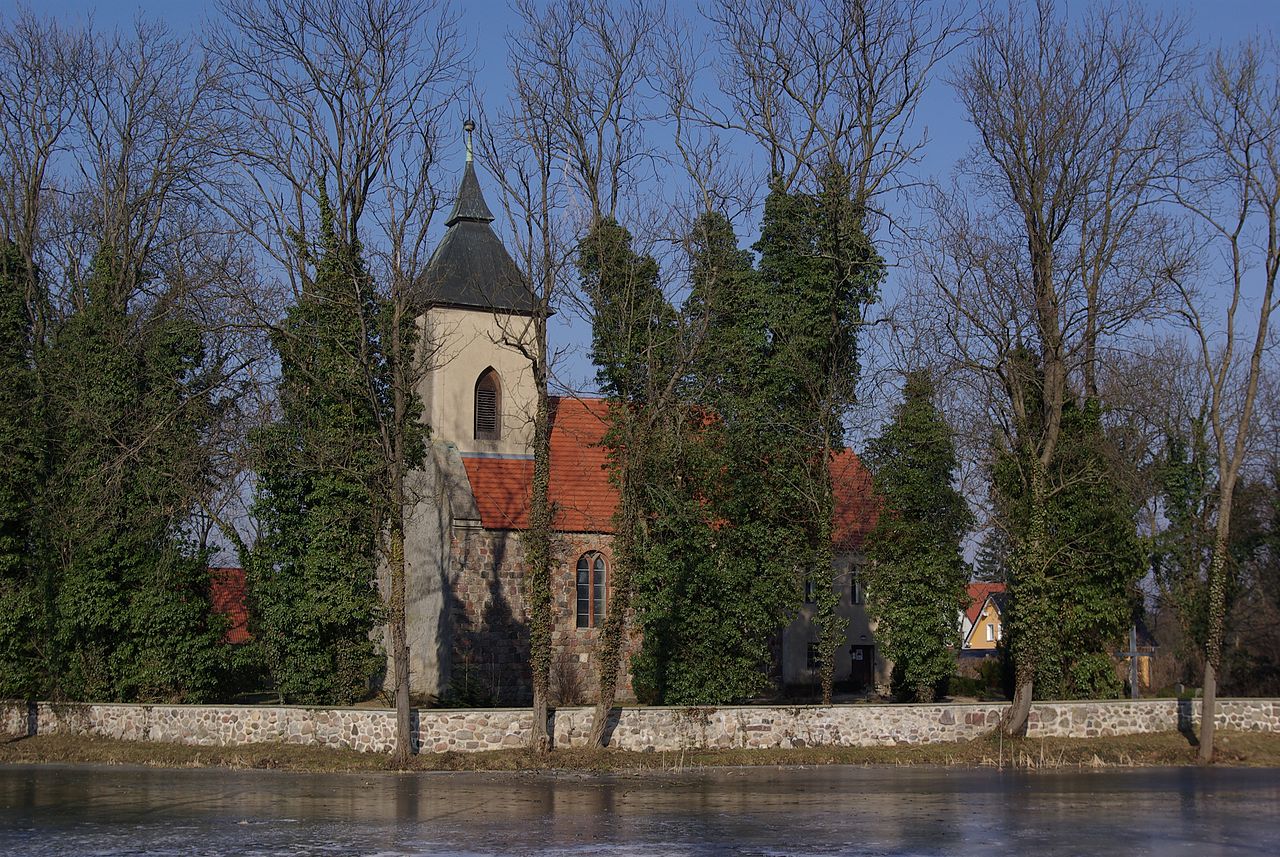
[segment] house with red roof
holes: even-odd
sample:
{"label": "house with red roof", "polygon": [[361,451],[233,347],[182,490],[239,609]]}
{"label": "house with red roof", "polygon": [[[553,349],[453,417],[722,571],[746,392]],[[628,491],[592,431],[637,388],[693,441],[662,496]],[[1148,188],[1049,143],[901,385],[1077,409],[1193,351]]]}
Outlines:
{"label": "house with red roof", "polygon": [[[452,696],[524,705],[531,696],[528,633],[523,595],[524,563],[523,537],[528,525],[533,466],[533,418],[536,388],[527,351],[532,340],[534,302],[522,274],[491,227],[493,218],[469,158],[445,234],[415,290],[426,370],[419,389],[431,435],[430,460],[409,486],[415,500],[407,521],[406,548],[411,691],[418,698]],[[610,481],[604,440],[608,403],[592,397],[560,397],[553,401],[550,492],[554,507],[556,572],[553,582],[553,686],[578,687],[588,699],[595,684],[595,640],[611,593],[613,515],[618,496]],[[851,619],[850,643],[837,666],[837,677],[874,681],[877,671],[887,677],[887,666],[878,660],[862,603],[856,563],[862,541],[876,519],[868,473],[854,454],[846,451],[832,461],[837,501],[836,528],[843,610]],[[807,656],[817,637],[811,614],[805,613],[780,634],[782,680],[800,684],[813,672]],[[618,691],[624,699],[632,694],[626,669]],[[626,644],[633,653],[641,642],[634,632]]]}
{"label": "house with red roof", "polygon": [[963,650],[995,651],[1003,641],[1003,626],[1002,621],[1006,588],[1004,583],[975,582],[968,585],[969,606],[960,616],[961,645]]}

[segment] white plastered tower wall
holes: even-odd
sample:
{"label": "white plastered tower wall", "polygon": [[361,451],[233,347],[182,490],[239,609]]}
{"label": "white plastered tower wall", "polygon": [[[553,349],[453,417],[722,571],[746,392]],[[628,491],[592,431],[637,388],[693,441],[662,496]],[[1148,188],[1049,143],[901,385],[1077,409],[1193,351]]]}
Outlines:
{"label": "white plastered tower wall", "polygon": [[[452,307],[431,307],[419,319],[421,339],[429,353],[429,362],[418,390],[424,405],[424,419],[431,427],[433,440],[453,444],[460,453],[520,456],[531,454],[536,394],[531,365],[515,343],[532,340],[532,320],[526,315]],[[475,383],[488,368],[498,375],[500,430],[496,441],[475,438]]]}

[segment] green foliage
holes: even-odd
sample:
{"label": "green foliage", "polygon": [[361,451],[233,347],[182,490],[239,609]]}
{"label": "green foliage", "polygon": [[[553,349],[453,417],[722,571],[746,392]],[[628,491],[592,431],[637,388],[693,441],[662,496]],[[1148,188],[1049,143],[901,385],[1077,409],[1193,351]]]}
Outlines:
{"label": "green foliage", "polygon": [[[369,396],[369,367],[386,368],[371,357],[383,313],[356,247],[340,240],[326,204],[315,276],[271,339],[280,357],[279,418],[252,437],[259,482],[254,508],[260,533],[247,561],[251,630],[276,689],[286,701],[309,704],[347,704],[367,696],[370,680],[383,663],[379,647],[369,636],[381,619],[380,600],[375,586],[377,533],[386,507],[378,492],[385,461],[378,448],[378,402]],[[376,390],[390,387],[385,371],[372,380]]]}
{"label": "green foliage", "polygon": [[[682,380],[680,400],[647,436],[645,463],[635,482],[645,487],[638,498],[640,531],[634,580],[636,616],[643,633],[643,648],[630,665],[638,697],[667,704],[708,704],[729,702],[757,694],[768,686],[769,638],[759,630],[777,628],[799,600],[794,558],[802,546],[793,502],[776,490],[782,473],[761,464],[778,459],[785,433],[771,420],[769,394],[761,388],[770,382],[767,322],[770,309],[763,286],[723,216],[707,214],[696,223],[690,238],[692,279],[690,296],[681,311],[684,348],[698,347]],[[662,327],[666,310],[654,305],[653,322]]]}
{"label": "green foliage", "polygon": [[[1202,420],[1194,420],[1184,433],[1172,433],[1167,437],[1163,456],[1157,472],[1164,514],[1169,524],[1154,537],[1151,562],[1153,575],[1164,607],[1172,607],[1183,630],[1183,642],[1194,651],[1204,651],[1208,626],[1208,605],[1207,570],[1211,560],[1214,537],[1211,495],[1213,478],[1205,424]],[[1228,602],[1234,588],[1228,580]]]}
{"label": "green foliage", "polygon": [[[637,619],[643,631],[643,648],[632,664],[633,680],[641,698],[673,704],[717,704],[750,697],[769,688],[773,633],[793,617],[801,604],[804,579],[816,568],[823,573],[821,633],[828,665],[845,632],[836,619],[832,535],[833,498],[828,460],[841,447],[841,420],[858,370],[857,333],[865,304],[874,297],[884,269],[861,230],[842,175],[828,175],[822,194],[787,193],[775,187],[766,201],[758,271],[739,247],[728,220],[716,213],[703,215],[689,235],[691,290],[675,324],[682,336],[656,337],[659,342],[681,341],[690,366],[681,376],[679,406],[645,441],[648,457],[639,481],[646,486],[635,588]],[[605,386],[617,395],[636,389],[634,368],[647,356],[598,326],[596,352]],[[667,306],[652,301],[645,341],[672,325]],[[647,278],[637,275],[631,300],[645,293]],[[669,367],[671,359],[660,355],[656,365]]]}
{"label": "green foliage", "polygon": [[214,415],[208,389],[217,381],[217,370],[208,370],[199,325],[168,301],[132,305],[127,272],[112,249],[103,247],[95,257],[89,276],[76,286],[77,306],[59,328],[41,363],[47,405],[49,474],[40,509],[52,567],[49,586],[56,670],[50,693],[72,699],[203,701],[217,692],[225,658],[225,622],[211,613],[207,556],[190,546],[181,529],[207,476],[208,458],[200,442]]}
{"label": "green foliage", "polygon": [[639,255],[632,248],[632,236],[616,220],[606,219],[597,223],[579,245],[577,263],[583,288],[593,308],[592,360],[598,368],[597,379],[604,394],[634,406],[645,404],[663,384],[673,359],[675,312],[661,291],[658,263],[652,257]]}
{"label": "green foliage", "polygon": [[882,435],[870,443],[865,459],[873,474],[875,491],[885,504],[867,544],[868,607],[877,624],[876,638],[901,680],[900,694],[931,702],[935,689],[954,672],[954,649],[960,641],[955,617],[965,607],[968,567],[962,558],[961,543],[973,520],[966,503],[953,486],[957,463],[952,432],[932,402],[933,386],[926,374],[914,373],[908,376],[902,401]]}
{"label": "green foliage", "polygon": [[[1116,696],[1123,690],[1110,656],[1119,649],[1141,603],[1136,589],[1148,560],[1136,532],[1134,503],[1118,484],[1108,460],[1099,404],[1090,401],[1081,406],[1069,402],[1064,408],[1058,454],[1047,478],[1054,489],[1049,495],[1044,513],[1046,538],[1044,563],[1015,563],[1005,621],[1006,635],[1011,647],[1036,647],[1036,693],[1041,698],[1094,698]],[[997,452],[993,472],[997,503],[1018,551],[1024,549],[1033,512],[1022,476],[1031,465],[1015,452]]]}
{"label": "green foliage", "polygon": [[43,461],[40,413],[33,359],[33,324],[28,305],[33,289],[17,249],[8,244],[0,249],[0,462],[0,590],[0,698],[34,696],[41,684],[41,661],[36,640],[40,630],[41,587],[35,558],[37,531],[33,503],[39,489]]}
{"label": "green foliage", "polygon": [[805,521],[806,551],[796,556],[815,578],[821,679],[824,701],[831,701],[835,652],[846,640],[846,623],[837,615],[838,593],[832,543],[835,504],[829,462],[843,446],[843,417],[853,401],[859,370],[858,338],[866,306],[876,299],[885,268],[861,225],[863,212],[852,201],[849,176],[834,162],[822,173],[818,194],[788,193],[775,185],[766,200],[761,236],[756,248],[760,255],[759,277],[769,303],[766,353],[770,361],[774,412],[760,415],[786,429],[791,443],[780,445],[772,461],[787,462],[778,475],[793,492],[800,520]]}

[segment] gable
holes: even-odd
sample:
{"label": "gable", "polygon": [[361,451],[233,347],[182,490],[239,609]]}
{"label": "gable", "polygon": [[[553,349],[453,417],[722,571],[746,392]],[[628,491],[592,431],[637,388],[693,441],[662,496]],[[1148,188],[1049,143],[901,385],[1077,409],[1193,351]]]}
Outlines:
{"label": "gable", "polygon": [[[970,624],[975,623],[980,616],[989,596],[996,594],[1004,594],[1006,585],[1002,583],[993,583],[979,582],[967,584],[967,593],[971,601],[964,615]],[[997,604],[997,611],[1001,606]]]}

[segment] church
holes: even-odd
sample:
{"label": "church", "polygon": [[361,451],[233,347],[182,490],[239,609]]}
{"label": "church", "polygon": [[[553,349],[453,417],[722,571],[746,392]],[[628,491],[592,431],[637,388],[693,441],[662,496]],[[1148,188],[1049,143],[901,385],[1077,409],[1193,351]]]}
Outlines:
{"label": "church", "polygon": [[[418,286],[417,300],[424,366],[419,389],[431,435],[430,455],[412,484],[414,503],[407,520],[406,545],[411,692],[416,701],[447,700],[465,704],[525,705],[531,698],[528,633],[524,617],[522,532],[527,528],[533,466],[533,418],[536,390],[531,366],[520,347],[531,340],[533,299],[524,277],[492,227],[493,219],[468,151],[464,173],[442,238]],[[596,682],[595,643],[610,595],[612,516],[618,495],[609,480],[604,447],[606,404],[601,398],[561,397],[553,400],[550,491],[554,509],[556,571],[552,583],[554,613],[552,697],[561,704],[592,699]],[[861,543],[876,519],[869,474],[851,451],[844,451],[832,464],[837,506],[835,535],[842,613],[849,621],[848,644],[837,654],[836,679],[869,688],[887,685],[889,667],[877,654],[858,576]],[[776,675],[784,685],[802,687],[814,683],[817,634],[810,603],[778,635]],[[618,697],[634,700],[625,656]],[[639,649],[638,631],[631,629],[625,652]]]}

